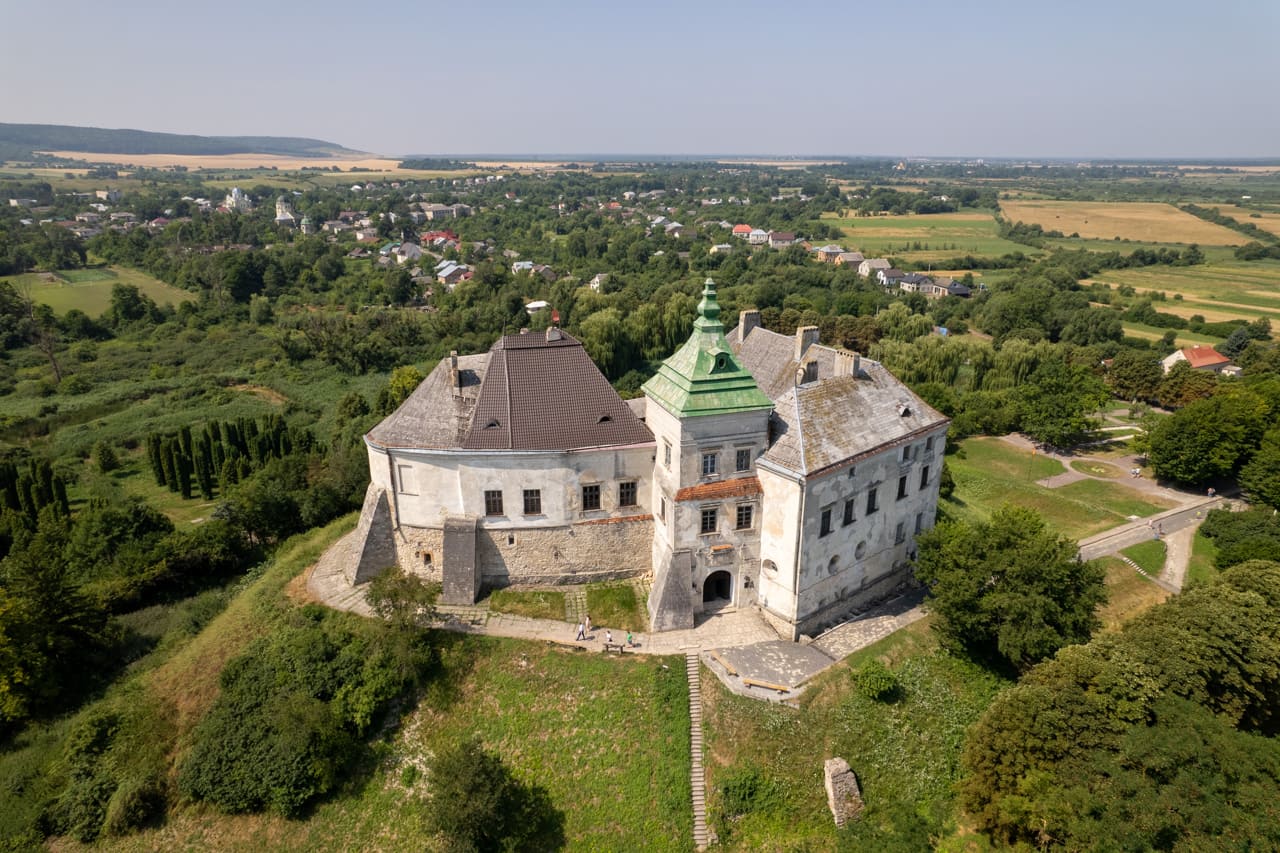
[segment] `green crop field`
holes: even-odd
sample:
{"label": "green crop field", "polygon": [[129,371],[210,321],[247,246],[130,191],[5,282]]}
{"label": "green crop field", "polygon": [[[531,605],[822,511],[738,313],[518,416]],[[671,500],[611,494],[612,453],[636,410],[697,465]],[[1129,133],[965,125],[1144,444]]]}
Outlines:
{"label": "green crop field", "polygon": [[56,281],[43,274],[30,273],[14,276],[0,277],[0,281],[9,281],[21,292],[28,292],[35,301],[48,305],[59,315],[71,309],[79,309],[91,317],[99,317],[109,306],[112,287],[117,283],[133,285],[160,305],[193,301],[196,295],[167,284],[139,270],[110,266],[55,272]]}
{"label": "green crop field", "polygon": [[824,217],[823,221],[844,230],[846,249],[860,251],[868,257],[894,257],[922,263],[941,261],[964,255],[994,257],[1015,252],[1037,254],[1036,249],[1001,238],[994,218],[987,212],[972,211],[943,214],[830,218]]}

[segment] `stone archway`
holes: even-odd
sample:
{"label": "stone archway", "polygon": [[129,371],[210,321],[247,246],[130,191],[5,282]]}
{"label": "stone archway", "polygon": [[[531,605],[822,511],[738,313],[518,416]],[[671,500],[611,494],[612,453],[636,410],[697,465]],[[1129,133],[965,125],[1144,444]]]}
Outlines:
{"label": "stone archway", "polygon": [[719,570],[710,574],[703,583],[703,599],[704,609],[713,609],[731,604],[733,596],[733,576],[729,571]]}

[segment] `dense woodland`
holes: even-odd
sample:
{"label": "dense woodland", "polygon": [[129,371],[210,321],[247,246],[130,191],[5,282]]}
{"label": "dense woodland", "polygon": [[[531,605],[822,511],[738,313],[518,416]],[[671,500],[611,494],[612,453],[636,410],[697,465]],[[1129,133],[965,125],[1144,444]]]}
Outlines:
{"label": "dense woodland", "polygon": [[[715,279],[725,317],[756,307],[771,330],[817,325],[823,340],[877,358],[953,421],[951,439],[1022,431],[1044,445],[1066,448],[1097,438],[1097,410],[1111,399],[1172,413],[1151,417],[1140,443],[1160,478],[1193,486],[1239,484],[1261,510],[1209,519],[1223,578],[1162,605],[1116,634],[1092,638],[1101,583],[1038,518],[1011,511],[984,529],[947,521],[922,542],[921,580],[935,587],[948,647],[1016,679],[971,732],[964,749],[963,807],[996,843],[1172,849],[1227,835],[1241,846],[1270,847],[1280,831],[1270,795],[1280,778],[1275,742],[1276,652],[1280,536],[1269,508],[1280,508],[1280,354],[1267,321],[1187,319],[1167,311],[1166,294],[1089,282],[1105,270],[1196,267],[1206,262],[1200,248],[1059,249],[1043,229],[1001,220],[1001,235],[1028,250],[995,257],[958,257],[944,267],[970,271],[971,299],[892,293],[851,269],[818,263],[802,244],[776,250],[735,240],[722,222],[795,232],[814,246],[848,240],[823,214],[942,213],[963,208],[1000,213],[995,180],[1020,179],[1072,199],[1098,197],[1104,185],[1147,199],[1187,195],[1141,167],[1048,170],[934,168],[905,185],[887,162],[797,172],[673,162],[635,173],[555,172],[459,186],[452,178],[372,184],[359,193],[305,182],[290,196],[297,212],[321,223],[358,209],[388,242],[416,241],[436,224],[412,224],[411,204],[466,202],[475,215],[446,222],[459,243],[404,266],[351,255],[354,236],[306,235],[274,224],[275,185],[245,186],[259,206],[252,214],[202,213],[193,198],[223,195],[192,174],[159,173],[126,193],[116,209],[168,222],[79,239],[57,223],[22,225],[23,209],[0,207],[0,275],[113,266],[141,271],[190,295],[181,304],[159,304],[134,284],[114,283],[105,312],[53,311],[19,277],[0,281],[0,750],[16,750],[62,719],[62,739],[22,772],[0,832],[14,850],[58,834],[89,840],[153,823],[181,802],[206,801],[223,810],[300,814],[367,756],[378,725],[432,676],[432,645],[414,625],[373,623],[311,607],[277,615],[281,628],[223,671],[219,700],[182,748],[147,728],[166,725],[112,691],[147,654],[198,632],[287,539],[359,508],[368,478],[362,438],[448,351],[482,352],[501,334],[550,322],[549,310],[529,315],[526,303],[546,299],[623,396],[630,396],[689,333],[702,280]],[[978,546],[997,539],[1073,581],[1032,630],[965,584],[1007,560]],[[1219,349],[1244,368],[1238,379],[1158,366],[1182,329],[1222,339]],[[38,180],[3,183],[4,194],[36,199],[50,221],[72,218],[84,202]],[[450,289],[428,275],[437,257],[469,264],[474,275]],[[1196,786],[1204,800],[1166,820],[1171,786]],[[510,271],[513,257],[550,265],[557,279]],[[1161,340],[1125,336],[1124,321],[1167,330]],[[659,215],[697,228],[677,239],[651,223]],[[1209,218],[1213,192],[1192,200],[1195,215]],[[1260,239],[1250,258],[1264,263],[1275,239]],[[1031,601],[1032,576],[1007,581]],[[1044,732],[1036,708],[1063,722]],[[583,285],[598,273],[609,276],[598,292]],[[163,630],[139,615],[166,612]]]}

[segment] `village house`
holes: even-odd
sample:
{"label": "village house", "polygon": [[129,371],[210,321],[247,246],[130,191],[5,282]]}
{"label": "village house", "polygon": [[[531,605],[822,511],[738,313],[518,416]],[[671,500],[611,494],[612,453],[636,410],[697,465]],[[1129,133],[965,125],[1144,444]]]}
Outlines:
{"label": "village house", "polygon": [[445,604],[473,603],[484,589],[516,584],[559,584],[643,576],[652,580],[648,609],[654,631],[691,627],[699,615],[728,607],[757,609],[785,640],[798,640],[887,595],[910,579],[916,535],[934,526],[947,421],[873,360],[819,343],[817,327],[803,327],[793,337],[765,330],[758,311],[743,311],[734,330],[723,329],[714,283],[707,280],[690,337],[643,387],[644,397],[623,402],[577,341],[557,327],[503,336],[485,353],[443,359],[400,407],[365,435],[371,478],[357,530],[351,536],[346,578],[362,584],[393,563],[442,584]]}
{"label": "village house", "polygon": [[753,229],[750,225],[742,224],[733,225],[731,232],[732,236],[740,239],[747,240],[755,229]]}
{"label": "village house", "polygon": [[768,233],[762,229],[756,228],[749,233],[747,239],[749,244],[754,245],[763,245],[768,243]]}
{"label": "village house", "polygon": [[1231,363],[1230,359],[1220,353],[1210,345],[1197,345],[1180,349],[1161,360],[1163,372],[1167,374],[1178,362],[1186,362],[1192,370],[1199,370],[1220,373]]}
{"label": "village house", "polygon": [[844,252],[843,247],[835,244],[828,244],[818,249],[816,255],[818,261],[824,263],[835,263],[837,257]]}
{"label": "village house", "polygon": [[793,232],[771,231],[768,234],[768,245],[772,248],[784,248],[790,246],[796,242],[796,236]]}
{"label": "village house", "polygon": [[889,261],[885,259],[865,259],[858,265],[858,273],[863,277],[870,277],[877,271],[891,269],[891,265]]}
{"label": "village house", "polygon": [[899,288],[901,282],[907,274],[901,270],[890,267],[890,268],[877,270],[875,274],[876,279],[879,284],[886,289],[895,290]]}
{"label": "village house", "polygon": [[862,253],[854,251],[855,252],[841,252],[837,254],[833,263],[837,266],[849,266],[855,269],[865,259]]}

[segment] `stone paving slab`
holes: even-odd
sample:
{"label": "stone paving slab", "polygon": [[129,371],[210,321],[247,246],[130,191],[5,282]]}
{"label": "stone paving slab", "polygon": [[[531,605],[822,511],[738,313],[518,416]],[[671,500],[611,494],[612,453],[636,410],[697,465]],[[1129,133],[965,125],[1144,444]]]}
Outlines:
{"label": "stone paving slab", "polygon": [[923,603],[925,595],[923,588],[904,593],[857,617],[834,627],[815,639],[812,645],[835,660],[840,660],[865,647],[922,618],[927,615]]}
{"label": "stone paving slab", "polygon": [[757,693],[778,693],[770,688],[757,686],[751,687],[745,684],[745,680],[756,680],[788,688],[793,693],[803,684],[815,675],[834,663],[833,659],[811,645],[804,645],[782,640],[773,640],[739,647],[713,649],[716,657],[737,672],[739,681],[752,692],[744,695],[753,695]]}

